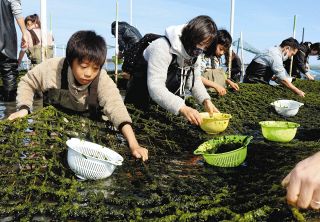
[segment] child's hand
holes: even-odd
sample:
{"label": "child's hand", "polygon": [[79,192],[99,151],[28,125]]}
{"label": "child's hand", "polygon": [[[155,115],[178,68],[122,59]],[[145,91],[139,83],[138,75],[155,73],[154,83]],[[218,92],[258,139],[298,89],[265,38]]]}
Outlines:
{"label": "child's hand", "polygon": [[239,89],[239,85],[238,84],[233,82],[229,82],[230,87],[235,90],[238,91]]}
{"label": "child's hand", "polygon": [[142,147],[139,145],[135,146],[137,147],[131,147],[131,152],[134,157],[138,158],[142,158],[143,162],[144,161],[148,160],[148,151],[147,149]]}
{"label": "child's hand", "polygon": [[28,110],[26,109],[22,109],[18,111],[11,114],[8,118],[9,120],[13,120],[17,118],[21,118],[27,115],[28,114]]}
{"label": "child's hand", "polygon": [[227,92],[225,88],[219,85],[218,84],[215,88],[215,89],[220,96],[222,96],[226,94]]}

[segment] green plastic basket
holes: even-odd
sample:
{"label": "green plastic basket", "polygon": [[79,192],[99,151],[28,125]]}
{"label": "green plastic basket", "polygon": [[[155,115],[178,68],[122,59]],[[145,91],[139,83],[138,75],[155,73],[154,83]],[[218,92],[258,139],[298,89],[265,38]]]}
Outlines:
{"label": "green plastic basket", "polygon": [[[202,155],[207,163],[211,165],[222,167],[234,167],[238,166],[245,160],[247,153],[247,146],[253,138],[252,136],[232,135],[228,135],[230,136],[225,136],[217,137],[211,140],[205,142],[198,147],[194,152],[195,155]],[[241,147],[231,151],[223,153],[215,154],[219,146],[223,144],[229,144],[232,143],[242,143]],[[208,151],[212,152],[209,155]]]}
{"label": "green plastic basket", "polygon": [[297,130],[297,129],[300,125],[298,123],[283,121],[262,121],[258,123],[261,125],[262,133],[264,137],[265,138],[270,141],[279,142],[289,142],[295,137]]}

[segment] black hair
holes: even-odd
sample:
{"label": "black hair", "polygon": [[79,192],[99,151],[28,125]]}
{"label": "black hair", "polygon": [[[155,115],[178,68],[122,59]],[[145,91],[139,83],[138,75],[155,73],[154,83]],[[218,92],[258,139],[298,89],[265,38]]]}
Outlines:
{"label": "black hair", "polygon": [[[112,21],[111,28],[111,34],[115,36],[116,21],[114,21],[113,23]],[[126,22],[122,21],[118,21],[118,26],[123,26],[121,25],[127,26],[131,26]]]}
{"label": "black hair", "polygon": [[282,41],[282,44],[281,42],[280,47],[282,47],[282,48],[286,46],[288,46],[292,48],[293,49],[299,49],[299,42],[295,39],[293,37],[289,37],[291,38],[288,38]]}
{"label": "black hair", "polygon": [[189,21],[187,25],[183,28],[181,37],[180,38],[183,45],[186,51],[191,56],[190,52],[196,47],[196,45],[200,43],[206,39],[209,38],[209,43],[211,43],[214,39],[216,35],[217,31],[217,27],[215,23],[212,19],[211,17],[205,15],[201,15],[196,17]]}
{"label": "black hair", "polygon": [[318,42],[316,43],[314,43],[310,45],[310,50],[315,50],[319,53],[317,54],[320,55],[320,43]]}
{"label": "black hair", "polygon": [[40,29],[41,27],[41,22],[39,17],[38,14],[34,14],[27,16],[24,21],[25,25],[27,25],[27,22],[30,21],[33,23],[37,24]]}
{"label": "black hair", "polygon": [[217,31],[217,35],[215,39],[212,43],[208,49],[205,53],[205,55],[206,57],[215,56],[215,54],[218,44],[222,45],[225,49],[227,55],[229,53],[229,49],[231,46],[232,42],[232,38],[230,34],[227,30],[223,29],[221,29]]}
{"label": "black hair", "polygon": [[77,59],[81,62],[86,59],[95,64],[100,66],[100,69],[104,65],[106,57],[107,51],[106,43],[104,39],[93,31],[78,31],[72,35],[67,44],[66,53],[66,58],[70,66],[74,60]]}

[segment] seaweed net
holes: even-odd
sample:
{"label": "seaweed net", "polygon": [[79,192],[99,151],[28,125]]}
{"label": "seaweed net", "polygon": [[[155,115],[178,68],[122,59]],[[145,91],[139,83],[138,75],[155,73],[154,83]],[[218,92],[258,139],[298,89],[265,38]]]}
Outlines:
{"label": "seaweed net", "polygon": [[[212,94],[213,101],[221,112],[229,113],[233,116],[227,129],[222,135],[236,134],[253,135],[255,139],[249,145],[247,158],[241,166],[234,168],[220,168],[207,165],[201,158],[192,154],[199,145],[213,137],[206,134],[198,127],[191,125],[182,118],[171,114],[156,106],[152,106],[149,111],[143,112],[132,107],[128,107],[134,122],[134,128],[139,142],[149,149],[150,160],[145,164],[131,157],[127,144],[119,132],[113,130],[108,123],[96,122],[74,115],[63,113],[50,106],[42,109],[22,119],[0,122],[0,220],[9,221],[46,221],[50,220],[57,221],[71,220],[76,221],[244,221],[308,221],[319,219],[319,212],[310,210],[301,210],[287,205],[285,198],[285,191],[279,183],[298,161],[320,150],[320,124],[319,117],[320,101],[319,97],[320,86],[319,82],[297,81],[296,85],[307,92],[306,98],[299,98],[289,91],[280,87],[240,84],[241,92],[229,91],[227,95],[219,98]],[[92,181],[79,181],[68,167],[66,160],[67,148],[65,144],[66,140],[72,137],[82,138],[111,148],[121,154],[125,160],[123,166],[117,168],[111,177],[104,180]],[[284,120],[268,105],[273,101],[282,98],[299,100],[305,104],[296,116],[286,119],[302,124],[293,142],[285,144],[265,141],[262,136],[258,122],[264,120]],[[192,98],[187,103],[201,111],[201,107],[196,104]]]}

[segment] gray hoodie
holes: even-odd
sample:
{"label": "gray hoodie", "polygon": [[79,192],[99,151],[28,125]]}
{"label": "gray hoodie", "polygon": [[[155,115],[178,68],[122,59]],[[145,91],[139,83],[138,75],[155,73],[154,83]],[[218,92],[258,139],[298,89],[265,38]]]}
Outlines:
{"label": "gray hoodie", "polygon": [[[185,72],[192,66],[188,65],[192,59],[186,52],[180,39],[182,30],[185,25],[180,25],[178,26],[171,26],[166,29],[165,36],[169,39],[170,43],[164,38],[160,38],[152,42],[145,50],[143,55],[148,64],[147,79],[148,90],[151,98],[158,104],[170,112],[178,114],[181,107],[185,105],[185,101],[180,97],[167,90],[166,83],[168,68],[172,60],[172,54],[177,55],[177,61],[182,72]],[[194,85],[192,89],[192,95],[194,96],[198,103],[202,104],[205,99],[211,99],[206,89],[201,80],[200,61],[200,57],[198,57],[197,62],[193,65],[195,77]],[[191,90],[192,84],[192,75],[187,81],[182,79],[180,87],[180,95],[184,95],[185,88]]]}

